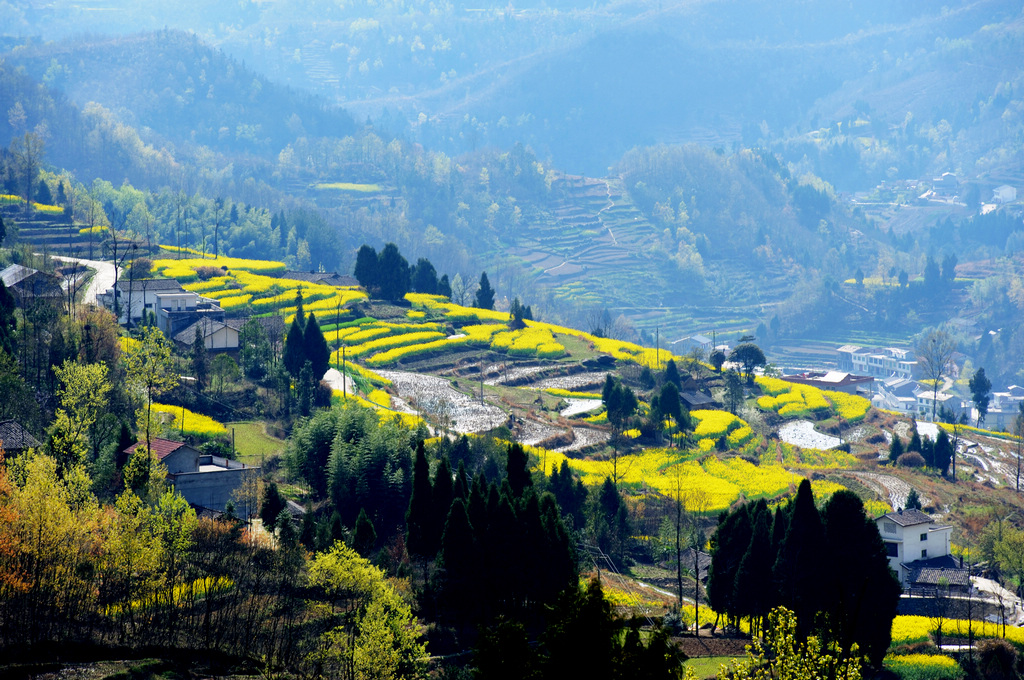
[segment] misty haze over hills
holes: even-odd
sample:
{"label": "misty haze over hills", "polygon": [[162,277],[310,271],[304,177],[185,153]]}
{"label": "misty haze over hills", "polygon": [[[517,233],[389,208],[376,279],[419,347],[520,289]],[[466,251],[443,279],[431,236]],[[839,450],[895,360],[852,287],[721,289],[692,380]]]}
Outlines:
{"label": "misty haze over hills", "polygon": [[[170,189],[208,198],[220,195],[272,211],[316,210],[325,228],[274,236],[269,224],[240,233],[228,246],[238,255],[264,247],[276,256],[296,259],[300,241],[308,245],[316,266],[349,271],[360,243],[390,241],[472,281],[484,267],[495,273],[500,298],[530,290],[541,313],[582,324],[604,307],[649,342],[657,328],[671,337],[710,328],[740,334],[768,327],[782,361],[808,362],[807,342],[841,343],[853,337],[901,344],[927,326],[954,321],[968,343],[987,329],[1002,329],[1009,356],[1024,356],[1024,333],[1015,319],[1020,224],[1012,207],[981,217],[980,205],[1001,184],[1024,186],[1024,21],[1021,2],[979,1],[939,7],[913,2],[627,2],[579,7],[564,3],[493,7],[425,3],[247,2],[233,6],[110,1],[76,5],[61,1],[7,6],[4,110],[25,112],[0,121],[2,143],[44,124],[49,162],[72,171],[87,186],[96,178],[158,192]],[[858,271],[870,280],[925,282],[929,258],[940,261],[955,252],[967,277],[947,292],[850,286]],[[919,198],[944,171],[957,175],[955,190],[921,204]],[[340,182],[366,183],[378,192],[363,196],[318,188]],[[167,216],[152,227],[165,240],[176,228]],[[201,219],[184,237],[195,244],[202,236]]]}

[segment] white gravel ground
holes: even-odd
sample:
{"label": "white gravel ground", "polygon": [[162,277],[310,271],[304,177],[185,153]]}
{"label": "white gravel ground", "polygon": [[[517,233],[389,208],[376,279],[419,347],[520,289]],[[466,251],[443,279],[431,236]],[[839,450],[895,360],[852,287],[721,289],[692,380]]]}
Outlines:
{"label": "white gravel ground", "polygon": [[837,446],[842,442],[836,437],[819,432],[814,429],[814,423],[807,420],[799,420],[787,423],[779,429],[779,436],[781,440],[789,444],[803,448],[812,448],[826,450]]}
{"label": "white gravel ground", "polygon": [[401,397],[419,409],[438,410],[445,409],[452,423],[452,429],[460,433],[468,433],[486,431],[505,423],[508,417],[500,408],[465,394],[453,388],[447,380],[434,376],[402,371],[381,370],[377,373],[390,380]]}

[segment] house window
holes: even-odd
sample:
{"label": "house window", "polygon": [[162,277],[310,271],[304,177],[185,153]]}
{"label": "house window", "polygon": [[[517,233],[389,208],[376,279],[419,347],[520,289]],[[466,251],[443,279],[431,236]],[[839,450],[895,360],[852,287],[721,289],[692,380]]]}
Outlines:
{"label": "house window", "polygon": [[921,534],[920,535],[920,540],[923,541],[927,541],[928,534],[927,533],[923,533]]}
{"label": "house window", "polygon": [[886,542],[885,544],[888,557],[898,557],[898,544],[893,542]]}
{"label": "house window", "polygon": [[927,549],[922,549],[921,552],[921,558],[926,558],[927,556]]}
{"label": "house window", "polygon": [[897,534],[895,523],[889,522],[888,521],[883,523],[885,533],[893,534]]}

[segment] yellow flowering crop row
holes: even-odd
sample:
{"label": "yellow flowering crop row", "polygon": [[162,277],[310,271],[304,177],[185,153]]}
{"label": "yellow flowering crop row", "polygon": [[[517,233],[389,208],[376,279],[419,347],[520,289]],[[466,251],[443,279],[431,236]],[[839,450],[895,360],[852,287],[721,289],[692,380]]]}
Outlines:
{"label": "yellow flowering crop row", "polygon": [[812,492],[815,499],[816,503],[822,503],[829,499],[835,493],[842,490],[846,490],[846,487],[841,484],[828,480],[820,479],[822,480],[812,480]]}
{"label": "yellow flowering crop row", "polygon": [[710,438],[703,438],[698,441],[698,450],[702,453],[708,453],[716,448],[716,439]]}
{"label": "yellow flowering crop row", "polygon": [[705,460],[704,468],[710,475],[732,482],[738,486],[748,498],[769,497],[779,495],[799,483],[801,477],[784,469],[781,465],[765,465],[757,466],[741,458],[735,457],[724,461],[712,456]]}
{"label": "yellow flowering crop row", "polygon": [[794,384],[780,379],[766,376],[756,376],[755,381],[765,395],[776,396],[783,393],[789,392],[792,388]]}
{"label": "yellow flowering crop row", "polygon": [[223,310],[228,312],[245,307],[252,301],[252,295],[244,294],[224,297],[219,300],[219,304]]}
{"label": "yellow flowering crop row", "polygon": [[379,389],[373,389],[367,399],[373,403],[388,409],[391,409],[391,399],[388,393]]}
{"label": "yellow flowering crop row", "polygon": [[372,325],[368,326],[360,326],[359,330],[344,337],[344,340],[347,345],[357,345],[370,340],[388,336],[392,334],[392,329],[387,327]]}
{"label": "yellow flowering crop row", "polygon": [[86,235],[90,233],[94,234],[98,234],[108,232],[109,228],[106,226],[100,225],[90,227],[84,227],[78,230],[80,235]]}
{"label": "yellow flowering crop row", "polygon": [[883,666],[899,677],[916,680],[957,680],[964,677],[964,671],[955,660],[948,656],[936,654],[912,654],[908,655],[890,655],[885,657]]}
{"label": "yellow flowering crop row", "polygon": [[182,287],[189,291],[199,293],[204,293],[227,289],[234,281],[233,277],[229,276],[217,276],[204,281],[199,281],[186,284]]}
{"label": "yellow flowering crop row", "polygon": [[[200,256],[186,259],[158,259],[153,261],[154,269],[159,270],[171,266],[179,267],[187,266],[193,269],[200,267],[226,267],[230,271],[239,270],[254,273],[273,273],[285,271],[286,267],[283,262],[237,258],[222,256],[204,258]],[[194,250],[188,254],[195,254]]]}
{"label": "yellow flowering crop row", "polygon": [[742,425],[742,426],[730,432],[727,438],[730,448],[738,448],[742,446],[752,439],[754,434],[750,427],[746,425]]}
{"label": "yellow flowering crop row", "polygon": [[[676,495],[677,485],[684,495],[698,490],[705,494],[708,501],[707,511],[715,511],[727,508],[741,493],[750,498],[776,495],[785,492],[800,480],[800,476],[788,472],[778,465],[755,466],[740,458],[733,458],[724,462],[714,457],[708,458],[703,465],[695,461],[682,461],[679,451],[670,449],[648,449],[638,453],[618,457],[617,469],[620,482],[640,488],[650,488],[671,497]],[[559,452],[534,450],[539,459],[546,460],[548,469],[560,466],[562,460],[567,460],[569,465],[587,485],[599,484],[613,474],[613,462],[609,460],[580,460],[569,458]]]}
{"label": "yellow flowering crop row", "polygon": [[63,213],[63,209],[61,206],[41,204],[33,201],[33,206],[36,211],[51,215],[58,215]]}
{"label": "yellow flowering crop row", "polygon": [[584,421],[591,424],[607,424],[608,422],[607,411],[602,411],[602,412],[593,416],[588,417],[584,418]]}
{"label": "yellow flowering crop row", "polygon": [[822,450],[811,448],[802,448],[799,452],[799,462],[795,461],[791,464],[812,469],[846,469],[855,465],[857,460],[853,455],[840,450]]}
{"label": "yellow flowering crop row", "polygon": [[445,296],[414,293],[409,293],[404,298],[414,305],[428,309],[442,312],[454,322],[485,321],[508,321],[509,313],[470,307],[465,307],[452,303]]}
{"label": "yellow flowering crop row", "polygon": [[393,363],[402,359],[432,352],[444,348],[459,346],[469,344],[470,336],[456,338],[444,338],[426,343],[395,348],[377,354],[369,358],[366,363],[372,366],[381,366]]}
{"label": "yellow flowering crop row", "polygon": [[[169,415],[172,422],[171,428],[176,429],[185,434],[206,438],[227,434],[227,430],[224,425],[204,415],[195,413],[182,407],[154,403],[152,407],[154,411]],[[182,424],[182,417],[185,418]]]}
{"label": "yellow flowering crop row", "polygon": [[824,396],[831,402],[839,416],[850,422],[858,422],[864,418],[871,407],[871,403],[869,400],[859,396],[835,391],[825,391]]}
{"label": "yellow flowering crop row", "polygon": [[554,396],[558,396],[567,398],[588,399],[602,399],[602,395],[598,393],[582,392],[571,391],[559,388],[546,388],[545,392]]}
{"label": "yellow flowering crop row", "polygon": [[779,393],[775,396],[762,396],[757,399],[757,406],[763,410],[770,410],[777,411],[780,416],[793,416],[809,412],[828,410],[829,405],[820,389],[809,386],[787,383],[790,387],[789,392]]}
{"label": "yellow flowering crop row", "polygon": [[889,503],[879,500],[872,499],[864,501],[865,514],[870,518],[877,518],[892,511],[892,508]]}
{"label": "yellow flowering crop row", "polygon": [[411,310],[406,313],[407,318],[414,319],[423,319],[426,315],[424,311],[420,310]]}
{"label": "yellow flowering crop row", "polygon": [[432,341],[446,337],[442,332],[431,331],[397,334],[372,340],[349,348],[347,353],[351,356],[357,357],[393,348],[422,343],[426,341]]}
{"label": "yellow flowering crop row", "polygon": [[695,410],[690,413],[692,419],[698,420],[694,433],[695,437],[716,439],[727,434],[733,430],[746,426],[746,423],[736,416],[726,411],[712,410]]}
{"label": "yellow flowering crop row", "polygon": [[492,338],[491,348],[497,351],[503,351],[512,356],[530,356],[539,355],[545,358],[554,358],[564,355],[565,351],[564,347],[556,341],[549,329],[529,327],[522,330],[497,332]]}

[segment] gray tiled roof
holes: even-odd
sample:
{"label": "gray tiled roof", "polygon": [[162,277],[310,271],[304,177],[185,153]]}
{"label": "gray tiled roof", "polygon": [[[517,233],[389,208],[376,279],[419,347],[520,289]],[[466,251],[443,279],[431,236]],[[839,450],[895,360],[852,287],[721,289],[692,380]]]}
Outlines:
{"label": "gray tiled roof", "polygon": [[928,515],[916,509],[907,509],[899,511],[887,513],[884,517],[903,527],[919,525],[919,524],[932,523],[933,519]]}
{"label": "gray tiled roof", "polygon": [[26,430],[17,422],[13,420],[0,421],[0,444],[4,450],[11,451],[40,447],[41,443]]}

